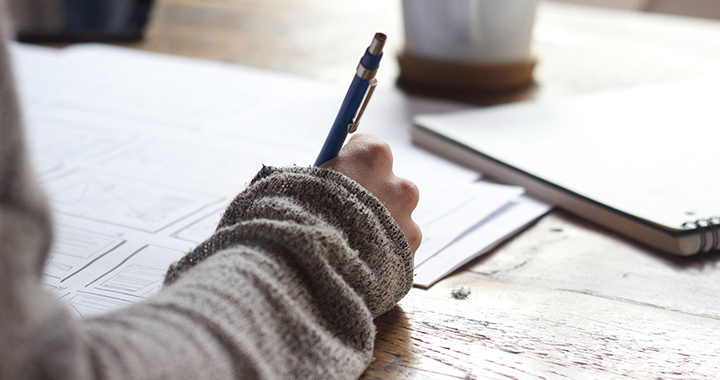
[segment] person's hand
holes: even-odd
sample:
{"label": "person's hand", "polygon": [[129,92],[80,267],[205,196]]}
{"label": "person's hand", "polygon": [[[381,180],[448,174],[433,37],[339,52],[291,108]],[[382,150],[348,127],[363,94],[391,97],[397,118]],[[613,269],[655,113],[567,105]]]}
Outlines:
{"label": "person's hand", "polygon": [[412,219],[411,215],[419,200],[419,192],[417,186],[409,180],[395,176],[392,170],[393,158],[389,145],[373,135],[363,134],[355,134],[340,151],[338,156],[321,165],[320,167],[336,170],[346,175],[357,182],[369,191],[382,202],[389,211],[405,235],[414,254],[420,244],[422,237],[422,233],[419,227]]}

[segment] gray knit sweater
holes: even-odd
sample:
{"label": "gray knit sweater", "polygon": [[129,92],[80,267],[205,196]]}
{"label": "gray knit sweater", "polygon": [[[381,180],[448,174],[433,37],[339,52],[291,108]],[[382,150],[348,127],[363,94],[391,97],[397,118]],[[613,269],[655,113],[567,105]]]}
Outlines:
{"label": "gray knit sweater", "polygon": [[340,173],[316,168],[263,168],[247,188],[230,204],[214,235],[169,269],[164,288],[155,296],[139,304],[88,320],[72,319],[60,302],[42,290],[40,281],[52,234],[46,201],[29,169],[5,43],[0,46],[0,379],[244,379],[267,378],[306,379],[356,379],[371,360],[375,332],[373,318],[387,311],[410,290],[412,282],[412,259],[408,243],[384,206],[361,186]]}

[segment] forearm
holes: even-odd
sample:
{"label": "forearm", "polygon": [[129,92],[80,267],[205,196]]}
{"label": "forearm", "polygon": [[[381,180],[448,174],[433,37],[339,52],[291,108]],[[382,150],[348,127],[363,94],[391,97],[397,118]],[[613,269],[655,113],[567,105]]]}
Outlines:
{"label": "forearm", "polygon": [[375,331],[372,319],[392,307],[410,288],[412,281],[411,255],[405,239],[383,206],[360,186],[338,173],[319,169],[295,168],[281,170],[266,168],[228,209],[216,234],[172,268],[163,291],[151,300],[115,314],[96,319],[85,325],[88,346],[105,372],[119,378],[144,378],[147,368],[187,378],[357,378],[371,360]]}
{"label": "forearm", "polygon": [[[305,247],[319,258],[355,292],[359,294],[375,317],[389,310],[412,287],[412,255],[405,236],[381,202],[361,186],[339,172],[324,169],[295,167],[283,169],[264,167],[247,188],[229,206],[221,220],[214,238],[205,243],[174,266],[168,273],[166,283],[172,283],[178,275],[207,257],[207,253],[246,240],[252,245],[262,244],[278,254],[278,260],[297,260],[311,254],[298,255],[291,249]],[[250,221],[287,222],[288,231],[265,234],[265,230],[247,228]],[[298,227],[297,231],[306,231],[295,240],[291,240],[292,226]],[[323,278],[321,282],[331,280]]]}
{"label": "forearm", "polygon": [[[327,293],[322,300],[313,299],[313,288],[272,259],[264,252],[242,246],[218,252],[146,303],[90,321],[82,325],[88,350],[95,361],[97,372],[110,379],[137,379],[152,378],[158,375],[182,379],[275,379],[327,378],[340,379],[357,378],[371,358],[374,332],[371,316],[357,296],[349,297],[341,291]],[[324,302],[333,303],[337,308],[329,308]]]}

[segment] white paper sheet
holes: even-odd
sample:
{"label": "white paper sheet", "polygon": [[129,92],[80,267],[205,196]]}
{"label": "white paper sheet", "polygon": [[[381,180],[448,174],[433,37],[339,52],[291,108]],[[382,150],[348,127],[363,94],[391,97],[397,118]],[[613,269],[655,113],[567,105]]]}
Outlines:
{"label": "white paper sheet", "polygon": [[439,280],[470,261],[487,252],[509,237],[549,211],[551,206],[522,195],[483,220],[455,240],[452,244],[437,252],[423,262],[416,265],[414,282],[416,286],[425,288],[429,287]]}
{"label": "white paper sheet", "polygon": [[[30,150],[37,171],[51,201],[57,229],[44,280],[46,287],[70,305],[82,318],[141,300],[159,289],[166,267],[211,235],[225,207],[263,165],[308,165],[314,161],[346,89],[282,74],[212,62],[160,55],[101,45],[78,45],[61,50],[36,48],[15,44],[12,48],[23,98]],[[409,135],[411,114],[436,109],[454,109],[458,106],[412,99],[378,90],[361,122],[360,131],[376,134],[391,145],[395,158],[394,172],[415,181],[421,190],[421,201],[413,215],[423,227],[427,245],[419,256],[430,256],[494,210],[521,193],[522,189],[476,182],[478,174],[437,157],[411,145]]]}
{"label": "white paper sheet", "polygon": [[431,200],[419,204],[417,212],[413,213],[413,218],[423,230],[423,240],[415,255],[415,267],[419,266],[477,223],[523,194],[525,190],[521,187],[500,185],[486,182],[478,182],[468,186],[443,188],[435,186],[427,189],[424,196]]}

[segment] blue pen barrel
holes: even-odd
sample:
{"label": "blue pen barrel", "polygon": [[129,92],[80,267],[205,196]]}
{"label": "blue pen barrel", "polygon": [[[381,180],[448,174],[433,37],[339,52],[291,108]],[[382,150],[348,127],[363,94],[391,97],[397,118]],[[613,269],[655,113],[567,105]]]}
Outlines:
{"label": "blue pen barrel", "polygon": [[382,51],[386,38],[384,34],[380,33],[376,33],[371,44],[365,52],[361,60],[349,89],[343,101],[329,133],[313,166],[319,166],[337,156],[347,136],[351,123],[360,121],[355,119],[358,113],[362,111],[360,108],[367,93],[370,85],[370,80],[374,78],[383,54]]}
{"label": "blue pen barrel", "polygon": [[379,66],[383,53],[381,53],[378,55],[373,55],[368,51],[366,49],[366,52],[362,59],[360,63],[367,69],[370,70],[375,70],[379,68]]}
{"label": "blue pen barrel", "polygon": [[[338,152],[344,143],[348,133],[348,126],[353,120],[367,91],[369,84],[369,80],[364,80],[355,75],[329,133],[325,141],[318,157],[314,165],[318,166],[335,157],[336,152]],[[379,64],[379,59],[376,64]]]}

